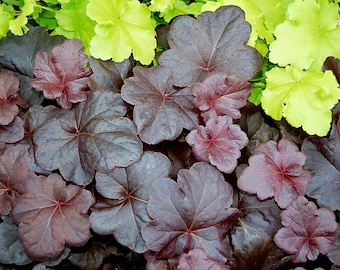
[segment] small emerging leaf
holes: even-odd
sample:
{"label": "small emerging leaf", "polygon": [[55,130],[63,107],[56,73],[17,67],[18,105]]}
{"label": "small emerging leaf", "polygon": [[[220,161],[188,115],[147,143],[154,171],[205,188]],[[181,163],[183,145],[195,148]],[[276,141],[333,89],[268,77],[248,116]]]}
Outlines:
{"label": "small emerging leaf", "polygon": [[87,67],[88,62],[88,58],[83,51],[83,46],[80,40],[75,39],[71,40],[66,40],[63,44],[55,46],[50,53],[41,51],[36,56],[33,70],[35,77],[31,82],[32,86],[39,91],[43,91],[45,99],[56,99],[57,103],[65,109],[70,109],[73,103],[81,102],[87,100],[87,79],[92,73],[91,69]]}
{"label": "small emerging leaf", "polygon": [[200,161],[207,161],[218,168],[221,172],[230,173],[237,167],[237,160],[241,155],[240,150],[246,146],[248,142],[247,135],[241,130],[240,126],[232,123],[232,119],[227,116],[220,116],[215,120],[212,118],[208,120],[205,127],[203,126],[198,126],[187,135],[186,140],[189,145],[192,146],[195,157]]}
{"label": "small emerging leaf", "polygon": [[202,82],[195,83],[191,89],[195,97],[194,102],[195,106],[199,108],[202,112],[201,114],[206,122],[210,119],[215,119],[219,116],[227,115],[234,119],[240,118],[241,116],[239,109],[245,106],[247,102],[247,98],[251,91],[251,84],[245,80],[235,75],[228,75],[223,72],[215,72],[206,77]]}
{"label": "small emerging leaf", "polygon": [[281,222],[284,227],[278,230],[274,238],[275,244],[286,252],[293,255],[293,262],[305,262],[308,260],[316,260],[319,254],[327,254],[337,237],[337,225],[334,213],[330,210],[326,208],[317,209],[316,205],[312,202],[310,202],[304,197],[299,197],[293,201],[289,207],[281,213]]}

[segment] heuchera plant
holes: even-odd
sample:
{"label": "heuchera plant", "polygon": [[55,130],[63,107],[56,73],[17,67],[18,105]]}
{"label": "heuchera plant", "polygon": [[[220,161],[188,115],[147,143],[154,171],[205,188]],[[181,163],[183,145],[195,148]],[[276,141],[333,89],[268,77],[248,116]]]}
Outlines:
{"label": "heuchera plant", "polygon": [[[6,0],[0,7],[0,22],[8,20],[26,34],[19,38],[11,34],[0,41],[0,219],[0,268],[37,269],[210,269],[289,269],[314,266],[327,267],[339,265],[339,170],[340,136],[339,107],[331,109],[338,99],[339,60],[333,56],[326,61],[323,70],[301,70],[293,65],[273,68],[267,54],[282,42],[282,29],[288,26],[293,29],[294,10],[313,8],[322,19],[334,6],[332,2],[308,0],[274,1],[275,6],[239,1],[247,13],[235,6],[222,6],[214,12],[199,13],[203,10],[232,3],[228,0],[192,2],[155,0],[142,3],[136,0],[88,1],[69,0],[17,1],[16,14],[12,13],[13,1]],[[247,102],[255,81],[262,84],[266,75],[262,103],[274,107],[279,120],[282,114],[295,128],[283,120],[272,121],[260,108]],[[322,138],[307,135],[298,125],[310,133],[322,134],[329,123],[319,123],[319,130],[308,116],[314,109],[318,111],[318,122],[333,118],[331,134]],[[54,37],[41,27],[26,26],[27,15],[34,13],[35,19],[52,31]],[[288,92],[284,82],[295,79]],[[307,90],[313,91],[307,95],[317,103],[304,98]],[[161,26],[155,30],[156,23],[166,23],[170,26]],[[252,29],[245,19],[258,26]],[[247,44],[263,49],[260,53]],[[314,59],[311,65],[323,63]],[[158,43],[157,58],[153,57]],[[177,16],[184,13],[196,16]],[[298,112],[291,118],[294,108]],[[328,25],[323,19],[321,26]],[[339,27],[332,24],[330,29]]]}

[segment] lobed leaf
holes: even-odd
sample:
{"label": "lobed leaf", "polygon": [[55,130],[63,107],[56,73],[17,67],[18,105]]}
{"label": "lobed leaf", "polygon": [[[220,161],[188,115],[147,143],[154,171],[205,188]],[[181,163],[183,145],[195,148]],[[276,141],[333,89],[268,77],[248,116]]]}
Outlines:
{"label": "lobed leaf", "polygon": [[140,138],[145,142],[149,144],[156,144],[165,140],[174,140],[179,136],[183,128],[190,130],[194,128],[198,123],[198,116],[194,109],[193,100],[193,96],[190,89],[186,88],[178,90],[173,86],[174,82],[170,69],[162,66],[158,66],[150,68],[137,67],[133,68],[134,76],[126,79],[122,88],[122,98],[127,102],[134,105],[133,117],[137,127]]}
{"label": "lobed leaf", "polygon": [[72,246],[81,246],[85,244],[90,237],[90,224],[89,217],[86,213],[94,202],[91,193],[82,187],[71,184],[67,186],[65,182],[58,174],[52,174],[47,177],[40,176],[28,181],[26,186],[27,190],[17,201],[12,213],[12,217],[14,221],[19,227],[19,237],[24,247],[26,254],[33,260],[42,260],[58,256],[62,251],[66,244]]}
{"label": "lobed leaf", "polygon": [[171,49],[166,51],[159,57],[159,63],[172,69],[176,86],[185,87],[191,87],[194,83],[202,80],[213,71],[222,71],[229,75],[236,74],[246,80],[251,78],[262,68],[262,57],[256,50],[246,45],[251,29],[250,25],[244,20],[244,12],[239,8],[235,6],[220,7],[216,12],[204,12],[195,19],[188,16],[182,16],[175,18],[171,25],[168,36],[168,41]]}
{"label": "lobed leaf", "polygon": [[334,213],[330,210],[326,208],[317,209],[316,205],[305,198],[301,196],[294,200],[288,208],[281,213],[281,222],[284,227],[278,230],[278,231],[274,237],[275,244],[286,252],[293,255],[293,262],[305,262],[308,260],[316,260],[319,254],[327,254],[331,248],[332,245],[338,236],[337,233],[337,225]]}
{"label": "lobed leaf", "polygon": [[250,83],[236,75],[228,75],[223,72],[214,72],[209,75],[201,82],[195,83],[191,89],[195,97],[193,104],[203,112],[201,114],[206,123],[210,118],[215,119],[219,116],[227,115],[234,119],[240,118],[241,116],[239,109],[245,106],[252,87]]}
{"label": "lobed leaf", "polygon": [[88,89],[87,80],[92,73],[91,69],[87,67],[88,61],[88,57],[83,52],[83,46],[80,40],[74,39],[70,40],[66,40],[63,44],[55,46],[50,53],[42,51],[38,52],[35,59],[33,72],[36,78],[32,79],[31,84],[37,90],[43,92],[45,98],[50,99],[56,99],[57,103],[64,109],[69,109],[72,107],[72,103],[78,103],[86,100],[87,96],[86,90]]}
{"label": "lobed leaf", "polygon": [[238,215],[238,210],[231,208],[233,192],[231,185],[224,181],[223,174],[207,163],[203,162],[197,162],[189,169],[181,169],[178,174],[177,183],[169,178],[162,178],[155,180],[150,189],[147,209],[152,220],[146,223],[142,228],[142,235],[149,249],[156,252],[155,256],[159,259],[174,258],[195,248],[200,248],[204,249],[208,256],[213,259],[224,262],[230,257],[231,250],[228,242],[225,238],[229,228],[233,222],[232,220]]}
{"label": "lobed leaf", "polygon": [[148,250],[141,234],[141,226],[150,220],[146,209],[146,205],[149,198],[148,192],[152,183],[156,179],[169,176],[171,166],[170,162],[166,156],[160,153],[152,152],[144,152],[142,159],[126,168],[116,168],[108,173],[96,173],[96,190],[107,199],[112,199],[104,202],[100,202],[95,205],[90,217],[93,230],[100,234],[107,234],[112,233],[117,241],[121,244],[128,247],[137,253],[142,253]]}
{"label": "lobed leaf", "polygon": [[340,93],[339,86],[334,75],[329,71],[324,72],[318,71],[303,71],[289,66],[285,68],[274,68],[266,72],[267,80],[266,88],[262,93],[261,105],[267,115],[271,116],[274,120],[279,120],[284,116],[289,124],[296,128],[301,127],[310,135],[326,136],[329,130],[332,117],[331,110],[338,101],[340,97]]}
{"label": "lobed leaf", "polygon": [[237,167],[237,160],[241,155],[240,150],[247,145],[248,141],[247,135],[241,130],[240,126],[232,123],[232,119],[227,116],[220,116],[215,120],[212,118],[208,120],[205,127],[200,125],[198,126],[187,135],[186,140],[191,147],[196,158],[200,161],[206,161],[217,167],[221,172],[230,173]]}
{"label": "lobed leaf", "polygon": [[77,105],[74,109],[67,111],[62,111],[58,117],[47,120],[42,126],[37,129],[33,135],[33,141],[36,146],[35,153],[36,161],[41,168],[48,170],[52,170],[59,169],[63,177],[67,180],[82,185],[86,185],[90,183],[94,176],[94,170],[105,172],[112,170],[115,166],[124,167],[128,166],[140,159],[142,152],[142,143],[138,138],[136,134],[136,129],[132,121],[125,117],[126,108],[119,94],[116,94],[105,91],[96,91],[90,95],[86,102]]}
{"label": "lobed leaf", "polygon": [[111,59],[116,62],[121,62],[129,57],[132,52],[135,59],[146,65],[151,63],[155,55],[156,42],[155,35],[156,34],[154,21],[150,18],[151,12],[145,4],[141,4],[138,0],[107,0],[103,1],[99,0],[89,0],[86,12],[89,18],[97,22],[95,29],[95,34],[90,43],[90,52],[93,57],[105,60]]}
{"label": "lobed leaf", "polygon": [[306,159],[306,155],[299,151],[298,147],[291,141],[287,139],[281,139],[278,143],[271,141],[261,144],[254,149],[254,155],[249,158],[249,165],[241,174],[238,179],[237,184],[240,189],[251,194],[256,194],[259,199],[262,200],[273,197],[277,204],[282,208],[288,207],[291,202],[299,196],[304,196],[307,190],[308,183],[311,178],[311,173],[303,168]]}
{"label": "lobed leaf", "polygon": [[340,41],[340,28],[338,24],[339,14],[337,4],[326,0],[294,0],[288,7],[286,15],[286,20],[281,24],[277,26],[274,32],[276,38],[270,46],[269,60],[282,66],[290,65],[300,70],[305,70],[309,69],[315,71],[320,71],[324,62],[328,56],[340,57],[340,53],[337,49],[337,45]]}

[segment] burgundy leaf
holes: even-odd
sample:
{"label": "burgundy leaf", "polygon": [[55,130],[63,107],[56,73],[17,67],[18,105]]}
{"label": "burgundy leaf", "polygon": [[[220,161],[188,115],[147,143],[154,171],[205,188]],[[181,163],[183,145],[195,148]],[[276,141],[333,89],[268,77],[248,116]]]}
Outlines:
{"label": "burgundy leaf", "polygon": [[201,82],[195,83],[192,88],[192,91],[195,96],[194,105],[203,111],[202,115],[206,123],[210,118],[215,119],[219,116],[227,115],[234,119],[240,118],[241,116],[239,109],[245,106],[252,87],[249,82],[235,75],[228,76],[225,72],[213,72]]}
{"label": "burgundy leaf", "polygon": [[216,120],[212,119],[209,119],[205,126],[198,126],[187,135],[186,140],[189,145],[192,146],[195,157],[200,161],[207,161],[218,168],[222,172],[230,173],[237,167],[237,160],[241,155],[240,150],[247,145],[248,141],[246,134],[242,131],[238,125],[232,123],[232,119],[227,116],[219,116]]}
{"label": "burgundy leaf", "polygon": [[61,36],[51,36],[45,28],[37,26],[38,27],[30,27],[30,30],[24,36],[16,36],[10,33],[4,38],[0,40],[0,66],[5,70],[10,70],[14,72],[16,77],[20,80],[20,94],[24,101],[30,105],[40,104],[42,102],[42,98],[39,92],[34,90],[31,84],[31,79],[34,77],[33,72],[33,65],[36,54],[40,51],[50,51],[52,47],[65,41],[65,37]]}
{"label": "burgundy leaf", "polygon": [[24,132],[23,122],[20,117],[16,116],[15,116],[13,121],[10,124],[3,126],[0,125],[0,142],[10,143],[14,143],[18,142],[24,138]]}
{"label": "burgundy leaf", "polygon": [[[303,142],[302,149],[307,154],[306,164],[306,168],[312,171],[312,178],[308,186],[307,195],[317,200],[318,204],[321,206],[328,207],[333,210],[340,210],[340,161],[339,157],[340,153],[340,132],[335,123],[333,125],[330,136],[327,140],[327,138],[309,137]],[[338,127],[340,122],[338,120]]]}
{"label": "burgundy leaf", "polygon": [[337,237],[337,224],[335,220],[335,216],[333,212],[327,208],[317,208],[313,202],[309,202],[305,197],[300,196],[295,200],[281,214],[281,220],[283,227],[276,234],[274,238],[276,245],[288,253],[293,255],[292,262],[305,262],[308,260],[316,260],[319,254],[327,254]]}
{"label": "burgundy leaf", "polygon": [[200,248],[197,248],[190,250],[187,254],[185,253],[182,254],[179,259],[179,263],[177,269],[180,270],[193,270],[191,269],[200,270],[229,270],[230,268],[226,265],[220,262],[210,258],[208,256],[204,250]]}
{"label": "burgundy leaf", "polygon": [[126,107],[119,94],[103,91],[97,91],[90,94],[86,102],[78,104],[71,110],[63,110],[57,118],[51,118],[38,128],[33,135],[33,141],[36,147],[35,150],[36,161],[40,167],[46,170],[52,170],[59,169],[63,177],[67,180],[82,185],[87,185],[92,181],[94,174],[94,170],[105,172],[112,170],[115,166],[122,167],[126,167],[140,159],[142,152],[142,143],[137,136],[135,126],[132,121],[125,117]]}
{"label": "burgundy leaf", "polygon": [[94,202],[91,193],[82,187],[72,184],[67,186],[61,177],[57,174],[53,174],[46,177],[40,176],[33,179],[27,183],[27,192],[19,197],[13,210],[12,215],[14,222],[19,225],[19,237],[23,244],[26,254],[33,260],[42,260],[56,257],[63,251],[65,244],[72,246],[81,246],[85,244],[90,237],[90,224],[89,217],[86,213]]}
{"label": "burgundy leaf", "polygon": [[303,168],[306,159],[306,155],[299,151],[298,147],[291,141],[287,139],[281,139],[278,143],[271,141],[257,146],[254,150],[254,155],[249,158],[249,166],[245,168],[241,175],[239,176],[237,184],[240,189],[251,194],[257,194],[258,199],[262,200],[273,197],[277,203],[281,208],[285,208],[295,199],[299,196],[304,196],[306,192],[308,183],[311,178],[311,173]]}
{"label": "burgundy leaf", "polygon": [[0,157],[0,215],[7,215],[12,211],[12,207],[19,196],[20,195],[25,192],[25,184],[29,177],[31,176],[29,170],[29,160],[28,155],[27,148],[23,146],[13,146],[4,152]]}
{"label": "burgundy leaf", "polygon": [[0,125],[7,125],[13,121],[15,117],[19,112],[19,108],[18,105],[22,107],[27,108],[27,104],[22,100],[19,94],[19,80],[15,77],[13,72],[9,71],[1,71],[0,74]]}
{"label": "burgundy leaf", "polygon": [[122,89],[122,98],[127,102],[135,106],[133,113],[134,121],[137,126],[139,135],[143,141],[149,144],[156,144],[165,140],[174,140],[179,136],[183,128],[190,130],[194,128],[198,123],[198,116],[192,102],[194,98],[189,88],[178,90],[173,87],[174,82],[170,69],[160,66],[149,68],[137,67],[133,68],[134,76],[126,79]]}
{"label": "burgundy leaf", "polygon": [[215,12],[205,12],[199,15],[197,19],[187,16],[182,16],[175,18],[171,25],[168,36],[168,41],[171,49],[164,52],[159,59],[159,64],[169,67],[173,70],[176,86],[185,87],[190,87],[196,82],[203,80],[210,72],[217,71],[221,71],[225,72],[229,75],[236,74],[246,80],[252,78],[262,67],[262,58],[256,50],[246,45],[250,35],[251,27],[244,19],[244,13],[239,7],[233,6],[225,6],[220,8]]}
{"label": "burgundy leaf", "polygon": [[216,260],[224,262],[231,256],[231,250],[228,242],[225,238],[231,224],[231,220],[238,216],[239,212],[236,208],[230,208],[233,200],[233,190],[230,184],[225,181],[222,173],[207,163],[203,162],[197,162],[189,169],[183,169],[179,171],[178,176],[177,183],[169,178],[161,178],[154,181],[149,192],[148,212],[152,220],[145,224],[142,229],[142,235],[149,249],[156,252],[156,258],[173,258],[194,248],[200,248],[204,249],[208,256]]}
{"label": "burgundy leaf", "polygon": [[95,205],[90,217],[93,230],[99,234],[107,234],[112,233],[117,241],[123,245],[128,247],[136,252],[142,253],[148,250],[141,235],[141,226],[150,220],[149,216],[146,209],[146,204],[149,199],[148,192],[153,181],[158,178],[167,177],[171,169],[170,162],[166,156],[160,153],[144,152],[142,158],[137,162],[126,168],[116,168],[107,174],[101,173],[96,173],[96,188],[98,192],[106,198],[116,200],[114,201],[107,201],[106,205],[99,203]]}
{"label": "burgundy leaf", "polygon": [[56,99],[57,103],[65,109],[70,109],[73,103],[81,102],[87,100],[87,82],[88,78],[92,73],[91,69],[87,67],[88,61],[88,57],[83,53],[84,48],[80,40],[74,39],[70,40],[66,40],[63,44],[55,46],[50,53],[41,51],[36,55],[33,72],[36,78],[32,79],[31,83],[34,88],[39,91],[43,91],[45,99]]}
{"label": "burgundy leaf", "polygon": [[89,60],[92,71],[93,69],[93,74],[89,77],[88,82],[89,87],[94,91],[101,90],[108,90],[114,92],[120,92],[121,86],[123,85],[124,79],[128,77],[132,70],[132,62],[129,58],[120,63],[113,62],[112,60],[107,61],[97,60],[99,59],[90,58]]}

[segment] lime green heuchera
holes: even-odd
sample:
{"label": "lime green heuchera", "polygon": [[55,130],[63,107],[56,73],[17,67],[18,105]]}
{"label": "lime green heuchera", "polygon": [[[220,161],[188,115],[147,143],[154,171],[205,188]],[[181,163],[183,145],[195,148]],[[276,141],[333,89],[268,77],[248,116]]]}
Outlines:
{"label": "lime green heuchera", "polygon": [[339,86],[336,79],[331,71],[321,72],[323,71],[305,71],[289,66],[283,68],[276,67],[266,73],[267,79],[267,85],[265,90],[262,94],[262,106],[266,113],[276,120],[280,120],[284,116],[293,127],[301,127],[308,133],[312,135],[326,136],[330,128],[332,117],[331,110],[340,98],[340,93]]}
{"label": "lime green heuchera", "polygon": [[95,29],[96,34],[92,39],[90,45],[90,52],[93,57],[105,60],[111,59],[117,62],[121,62],[126,59],[133,53],[133,57],[145,65],[150,64],[155,56],[155,49],[157,45],[155,27],[155,23],[151,18],[151,12],[145,4],[141,4],[138,0],[90,0],[87,6],[87,15],[93,20],[97,22]]}
{"label": "lime green heuchera", "polygon": [[291,65],[302,70],[307,69],[318,71],[322,69],[323,63],[328,56],[340,57],[340,51],[339,46],[340,42],[339,9],[337,3],[331,3],[327,0],[296,0],[289,5],[287,12],[287,18],[282,24],[278,25],[274,32],[276,39],[270,46],[269,60],[273,63],[277,63],[281,66]]}
{"label": "lime green heuchera", "polygon": [[70,39],[77,38],[81,40],[83,44],[85,53],[89,55],[90,53],[90,43],[92,39],[95,35],[95,30],[96,22],[90,19],[86,14],[86,8],[89,0],[69,0],[61,5],[61,9],[57,11],[55,16],[58,22],[58,26],[52,34],[58,35],[62,35]]}

